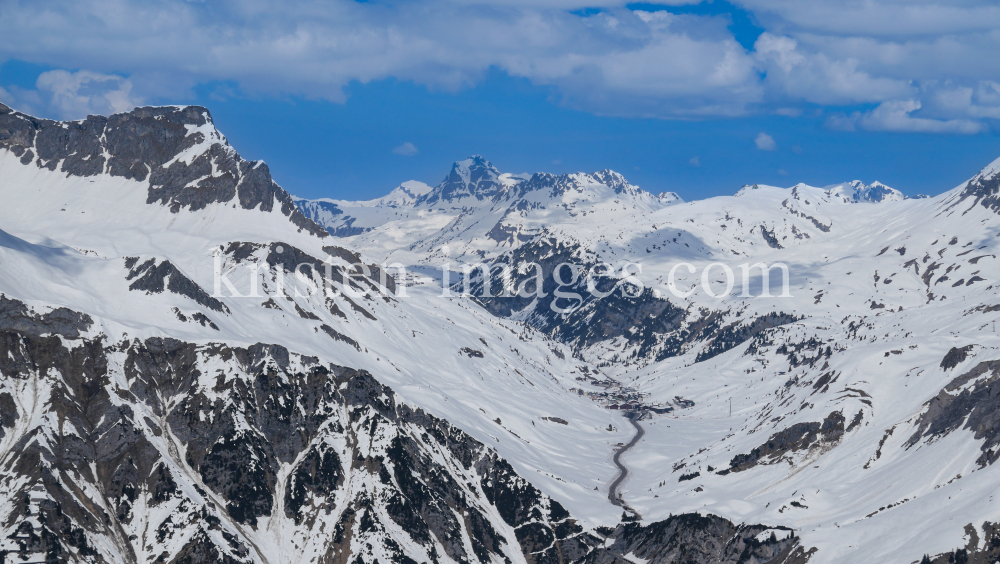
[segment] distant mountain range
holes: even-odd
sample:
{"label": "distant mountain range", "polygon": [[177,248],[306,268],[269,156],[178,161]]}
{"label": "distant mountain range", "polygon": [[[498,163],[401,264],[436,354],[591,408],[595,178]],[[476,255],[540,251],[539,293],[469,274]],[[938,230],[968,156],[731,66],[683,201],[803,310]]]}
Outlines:
{"label": "distant mountain range", "polygon": [[[1000,556],[994,493],[1000,470],[1000,339],[996,332],[1000,218],[1000,159],[940,197],[909,199],[881,183],[777,187],[750,184],[731,196],[694,201],[643,191],[615,172],[510,175],[478,156],[457,162],[439,186],[408,182],[373,201],[296,200],[274,181],[265,163],[243,160],[200,107],[160,107],[72,122],[41,120],[0,105],[0,504],[0,562],[290,562],[759,563],[992,562]],[[496,273],[506,267],[520,296],[506,297]]]}

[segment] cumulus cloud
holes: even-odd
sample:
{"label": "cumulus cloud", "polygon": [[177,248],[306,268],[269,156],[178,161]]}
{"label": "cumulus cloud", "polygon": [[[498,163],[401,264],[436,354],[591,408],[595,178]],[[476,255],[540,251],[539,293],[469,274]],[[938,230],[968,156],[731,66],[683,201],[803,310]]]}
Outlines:
{"label": "cumulus cloud", "polygon": [[777,145],[772,136],[764,132],[760,132],[754,141],[756,146],[759,150],[769,151],[773,151],[777,149]]}
{"label": "cumulus cloud", "polygon": [[65,118],[83,117],[89,114],[105,114],[126,112],[141,104],[140,100],[132,95],[132,85],[129,80],[120,76],[103,74],[84,70],[73,73],[62,70],[53,70],[41,74],[37,80],[36,86],[39,91],[50,98],[50,104]]}
{"label": "cumulus cloud", "polygon": [[[815,0],[734,0],[754,15],[766,30],[749,50],[734,39],[727,16],[677,14],[655,9],[630,9],[622,0],[429,0],[425,2],[375,2],[292,0],[282,3],[215,0],[211,2],[116,0],[113,11],[101,0],[8,2],[0,13],[0,52],[4,57],[84,71],[55,71],[33,90],[23,91],[5,85],[8,100],[61,117],[118,111],[140,101],[179,102],[190,98],[195,85],[210,83],[233,85],[232,95],[298,96],[344,102],[346,85],[392,78],[450,92],[477,85],[492,68],[550,88],[554,102],[602,115],[665,118],[745,115],[767,113],[796,117],[819,106],[837,113],[856,129],[877,123],[965,132],[970,120],[981,124],[1000,119],[1000,57],[1000,6],[988,0]],[[882,108],[854,117],[840,108],[861,104]],[[919,118],[898,103],[919,101]],[[657,4],[699,3],[695,0],[671,0]]]}
{"label": "cumulus cloud", "polygon": [[[828,123],[843,128],[963,133],[988,130],[986,120],[1000,119],[1000,105],[992,101],[992,85],[1000,81],[1000,60],[988,54],[1000,51],[1000,6],[984,0],[947,1],[943,0],[818,0],[812,3],[787,0],[739,0],[758,17],[768,31],[761,35],[753,51],[761,71],[768,74],[764,82],[770,99],[777,101],[797,98],[808,103],[830,106],[874,103],[879,109],[868,112],[835,115]],[[911,116],[908,103],[919,102],[919,117]]]}
{"label": "cumulus cloud", "polygon": [[936,116],[965,115],[973,119],[982,118],[1000,119],[1000,83],[993,81],[981,81],[975,85],[964,86],[949,84],[937,85],[929,90],[925,97],[928,113]]}
{"label": "cumulus cloud", "polygon": [[849,116],[835,115],[828,118],[828,125],[834,129],[849,131],[860,129],[872,131],[972,134],[982,132],[986,126],[973,120],[962,119],[938,120],[910,115],[921,109],[921,103],[916,100],[897,100],[883,103],[869,112],[855,112]]}
{"label": "cumulus cloud", "polygon": [[728,18],[629,10],[616,1],[599,13],[575,11],[576,2],[470,2],[434,0],[424,3],[372,3],[296,0],[279,4],[228,0],[200,3],[165,0],[152,4],[138,0],[117,0],[115,11],[99,0],[53,0],[43,3],[19,3],[0,11],[0,52],[8,57],[104,72],[123,72],[145,98],[184,98],[195,85],[212,81],[232,81],[245,91],[267,95],[290,94],[339,102],[345,101],[344,85],[394,78],[449,92],[477,84],[491,68],[554,88],[555,99],[565,105],[605,115],[660,117],[743,114],[762,97],[754,61],[727,30]]}
{"label": "cumulus cloud", "polygon": [[419,151],[415,145],[410,142],[405,142],[400,145],[394,148],[392,152],[395,154],[403,156],[413,156],[418,155]]}
{"label": "cumulus cloud", "polygon": [[832,59],[824,53],[801,49],[798,42],[791,38],[764,33],[757,40],[755,46],[757,60],[761,68],[767,72],[768,86],[779,94],[818,104],[833,105],[881,101],[890,98],[913,94],[913,86],[904,80],[872,76],[860,69],[861,62],[856,58]]}
{"label": "cumulus cloud", "polygon": [[738,0],[739,4],[753,11],[765,25],[780,22],[784,27],[843,36],[873,36],[898,37],[912,35],[935,35],[993,30],[1000,26],[1000,7],[988,0],[873,0],[869,1],[849,0],[812,0],[808,2],[797,0]]}
{"label": "cumulus cloud", "polygon": [[141,104],[141,99],[132,94],[132,84],[127,78],[83,70],[72,73],[64,70],[53,70],[42,73],[36,81],[36,89],[12,88],[8,91],[0,92],[0,100],[15,106],[24,111],[35,112],[61,119],[81,119],[91,114],[106,115],[128,111]]}

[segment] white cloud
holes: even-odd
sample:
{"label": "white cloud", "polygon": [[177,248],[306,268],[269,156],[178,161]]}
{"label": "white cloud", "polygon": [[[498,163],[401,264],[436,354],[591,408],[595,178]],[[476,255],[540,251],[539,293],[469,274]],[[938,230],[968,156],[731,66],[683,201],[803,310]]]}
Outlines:
{"label": "white cloud", "polygon": [[938,85],[929,89],[924,97],[926,101],[925,107],[932,116],[948,116],[963,115],[973,119],[982,118],[1000,119],[1000,84],[994,81],[982,81],[975,85],[961,86],[950,84]]}
{"label": "white cloud", "polygon": [[913,94],[913,86],[904,80],[872,76],[860,69],[860,61],[854,58],[832,59],[824,53],[817,53],[800,47],[799,42],[791,38],[764,33],[755,42],[756,58],[761,69],[767,72],[767,85],[779,95],[792,97],[819,104],[834,105],[881,101],[890,98]]}
{"label": "white cloud", "polygon": [[701,165],[699,156],[694,156],[689,160],[689,164],[692,166],[696,167],[700,167]]}
{"label": "white cloud", "polygon": [[392,78],[450,91],[477,84],[492,68],[554,88],[554,98],[562,104],[600,114],[657,117],[746,114],[750,105],[761,101],[760,79],[752,59],[727,31],[728,18],[634,11],[614,5],[597,14],[581,15],[567,10],[579,2],[468,2],[442,0],[398,4],[293,0],[281,4],[226,1],[194,3],[165,0],[152,4],[135,0],[117,0],[114,11],[98,0],[53,0],[47,3],[20,3],[0,11],[0,54],[62,67],[125,73],[141,97],[175,101],[190,95],[193,86],[209,82],[234,82],[245,92],[267,95],[291,94],[342,103],[346,84]]}
{"label": "white cloud", "polygon": [[394,148],[392,152],[395,154],[403,156],[413,156],[418,155],[419,151],[415,145],[410,142],[405,142],[400,145]]}
{"label": "white cloud", "polygon": [[73,73],[62,70],[53,70],[41,74],[36,81],[36,87],[43,97],[47,97],[52,108],[64,119],[79,119],[91,114],[101,114],[105,115],[130,111],[142,102],[132,95],[132,83],[124,77],[104,74],[83,70]]}
{"label": "white cloud", "polygon": [[[212,2],[115,0],[113,10],[102,0],[8,2],[0,12],[0,52],[5,58],[88,71],[55,71],[33,91],[6,87],[7,100],[53,117],[81,117],[87,113],[120,111],[140,101],[179,102],[190,99],[196,84],[225,84],[219,95],[297,96],[343,102],[345,85],[391,78],[451,92],[478,83],[493,69],[551,88],[553,101],[600,115],[661,118],[773,114],[796,117],[805,103],[843,114],[842,106],[918,101],[920,117],[888,106],[865,121],[968,132],[970,121],[1000,120],[1000,32],[1000,7],[990,0],[815,0],[739,0],[767,30],[749,51],[735,41],[726,16],[684,15],[628,9],[623,0],[433,0],[401,3],[297,0],[276,3],[217,0]],[[863,128],[862,115],[839,116],[851,127]],[[670,0],[667,4],[690,4],[699,0]],[[599,13],[574,9],[600,7]]]}
{"label": "white cloud", "polygon": [[742,5],[754,11],[765,25],[779,21],[787,27],[839,35],[895,36],[918,35],[933,35],[989,31],[1000,27],[1000,7],[988,0],[871,0],[867,1],[849,0],[812,0],[805,2],[798,0],[736,0]]}
{"label": "white cloud", "polygon": [[973,120],[961,119],[940,120],[912,116],[911,114],[921,109],[921,103],[916,100],[897,100],[883,103],[869,112],[856,112],[848,116],[842,115],[834,115],[828,118],[827,125],[834,129],[849,131],[857,130],[934,133],[971,134],[979,133],[986,128],[983,124]]}
{"label": "white cloud", "polygon": [[141,103],[141,99],[133,95],[131,82],[124,77],[99,73],[83,70],[73,73],[63,70],[53,70],[42,73],[36,81],[36,89],[27,89],[12,87],[8,91],[0,88],[0,101],[16,106],[19,110],[60,119],[81,119],[93,114],[107,115],[129,111]]}
{"label": "white cloud", "polygon": [[754,141],[756,146],[759,150],[769,151],[773,151],[777,149],[777,145],[772,136],[764,132],[760,132]]}

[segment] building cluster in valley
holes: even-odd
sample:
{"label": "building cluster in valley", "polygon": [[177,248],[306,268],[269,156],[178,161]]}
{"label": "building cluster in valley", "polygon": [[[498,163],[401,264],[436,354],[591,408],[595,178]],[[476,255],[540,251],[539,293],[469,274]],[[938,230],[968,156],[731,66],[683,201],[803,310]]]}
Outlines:
{"label": "building cluster in valley", "polygon": [[670,402],[649,402],[649,393],[641,392],[633,387],[625,385],[618,381],[607,377],[600,378],[588,375],[575,377],[577,381],[601,389],[599,390],[588,390],[581,388],[570,388],[570,392],[583,396],[587,396],[607,409],[627,412],[631,416],[641,419],[656,414],[666,414],[678,409],[688,408],[694,406],[694,402],[677,396]]}

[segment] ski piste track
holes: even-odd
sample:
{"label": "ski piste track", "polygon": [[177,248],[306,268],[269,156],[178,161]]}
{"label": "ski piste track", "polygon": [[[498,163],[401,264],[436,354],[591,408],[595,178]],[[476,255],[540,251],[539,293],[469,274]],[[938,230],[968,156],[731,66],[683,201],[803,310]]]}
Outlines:
{"label": "ski piste track", "polygon": [[621,456],[635,445],[644,436],[645,432],[633,415],[628,417],[630,423],[636,428],[636,433],[630,441],[630,442],[618,449],[613,456],[613,462],[619,468],[619,473],[609,487],[608,499],[613,504],[622,507],[627,510],[634,513],[634,511],[623,502],[618,492],[618,488],[628,475],[628,469],[621,461]]}

